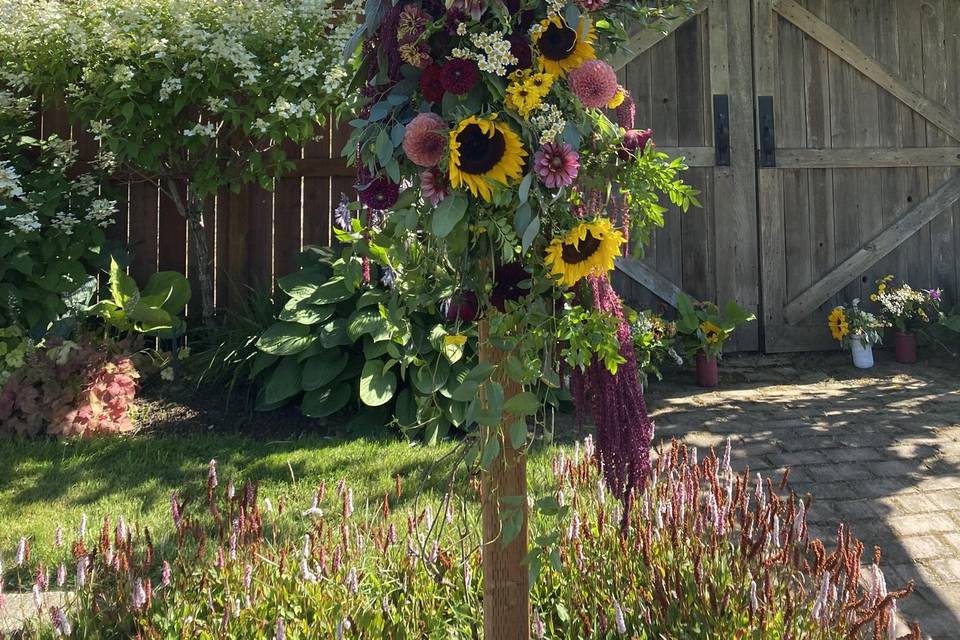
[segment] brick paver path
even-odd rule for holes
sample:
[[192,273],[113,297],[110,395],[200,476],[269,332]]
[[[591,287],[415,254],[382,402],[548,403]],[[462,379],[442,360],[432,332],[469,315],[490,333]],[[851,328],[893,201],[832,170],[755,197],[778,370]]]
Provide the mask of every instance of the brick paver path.
[[657,425],[657,439],[679,438],[695,446],[721,449],[727,436],[732,438],[736,465],[771,474],[790,466],[791,486],[800,496],[808,492],[815,497],[810,517],[813,534],[829,538],[840,521],[848,522],[866,546],[865,562],[875,544],[882,547],[888,584],[898,587],[914,579],[917,592],[900,606],[905,619],[921,621],[925,635],[937,640],[960,639],[960,362],[928,353],[929,362],[899,366],[888,352],[877,354],[877,367],[864,373],[852,368],[848,354],[757,356],[727,359],[721,366],[721,389],[706,392],[681,379],[652,385],[648,400]]

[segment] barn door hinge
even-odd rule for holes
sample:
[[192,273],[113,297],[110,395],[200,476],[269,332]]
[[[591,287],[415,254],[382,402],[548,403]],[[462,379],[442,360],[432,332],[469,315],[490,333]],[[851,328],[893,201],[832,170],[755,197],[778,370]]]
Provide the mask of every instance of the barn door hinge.
[[758,96],[758,109],[757,113],[759,130],[758,166],[763,167],[776,167],[776,145],[773,96]]
[[731,162],[730,149],[730,136],[729,103],[727,94],[715,94],[713,98],[714,132],[715,152],[715,166],[730,166]]

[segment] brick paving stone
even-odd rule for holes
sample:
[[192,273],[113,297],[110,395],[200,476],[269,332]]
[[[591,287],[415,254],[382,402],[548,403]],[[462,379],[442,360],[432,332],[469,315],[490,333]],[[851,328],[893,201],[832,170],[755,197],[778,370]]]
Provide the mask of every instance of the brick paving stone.
[[902,536],[922,535],[932,533],[947,533],[956,530],[957,525],[949,518],[941,514],[914,514],[906,515],[887,517],[887,524],[898,534]]
[[920,536],[909,536],[900,538],[900,543],[907,552],[909,556],[918,560],[922,560],[934,558],[948,558],[956,552],[949,544],[934,535],[922,535]]

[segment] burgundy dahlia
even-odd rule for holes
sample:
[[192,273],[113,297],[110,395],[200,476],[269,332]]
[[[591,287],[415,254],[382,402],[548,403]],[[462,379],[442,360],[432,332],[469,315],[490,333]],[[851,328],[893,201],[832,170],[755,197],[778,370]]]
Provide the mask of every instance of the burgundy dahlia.
[[568,76],[568,82],[571,89],[584,105],[589,108],[604,108],[614,97],[618,89],[618,84],[615,71],[609,64],[600,60],[589,60],[570,72]]
[[534,156],[534,168],[541,181],[549,188],[559,188],[571,185],[578,173],[579,165],[579,156],[568,143],[548,142],[541,146]]
[[619,153],[621,158],[626,159],[642,154],[648,143],[655,146],[651,138],[653,133],[652,129],[644,129],[642,130],[632,129],[625,132],[623,139],[623,147]]
[[408,158],[415,164],[421,167],[433,167],[439,163],[447,147],[447,125],[441,116],[431,112],[417,114],[406,126],[402,147]]
[[470,291],[459,293],[445,302],[443,311],[445,317],[448,322],[472,322],[478,317],[479,311],[479,302],[475,293]]
[[425,100],[434,103],[440,102],[443,98],[444,90],[442,79],[443,75],[443,66],[438,64],[430,64],[423,72],[419,80],[419,88]]
[[358,189],[359,199],[363,204],[372,209],[381,210],[390,208],[396,203],[399,195],[399,185],[388,178],[382,176],[374,179],[367,184],[364,188]]
[[480,76],[478,67],[476,61],[460,58],[455,58],[444,64],[441,78],[441,82],[444,90],[455,95],[462,95],[467,93],[479,82]]
[[523,33],[515,33],[508,38],[511,46],[510,52],[519,62],[512,68],[520,69],[528,69],[532,67],[532,50],[528,38]]

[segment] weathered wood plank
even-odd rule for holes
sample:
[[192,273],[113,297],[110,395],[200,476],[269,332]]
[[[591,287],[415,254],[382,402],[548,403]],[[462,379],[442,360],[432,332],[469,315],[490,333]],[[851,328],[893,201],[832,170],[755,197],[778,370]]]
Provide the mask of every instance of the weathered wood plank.
[[619,256],[616,260],[616,268],[646,288],[672,307],[676,307],[677,299],[683,291],[679,286],[648,265],[632,258]]
[[158,257],[158,229],[159,199],[157,187],[147,183],[135,183],[130,185],[129,226],[129,248],[132,253],[130,268],[130,274],[142,285],[150,275],[157,271]]
[[657,145],[657,150],[667,154],[672,158],[683,157],[686,164],[690,167],[711,167],[715,165],[715,159],[716,155],[714,147],[698,146],[663,146]]
[[706,10],[710,4],[710,0],[702,0],[694,8],[693,13],[685,18],[677,11],[674,12],[674,18],[662,21],[659,28],[642,28],[635,31],[631,34],[625,48],[617,53],[611,58],[610,63],[614,69],[620,69],[626,66],[641,54],[650,49],[672,34],[677,29],[683,25],[692,17],[698,15]]
[[[299,177],[285,177],[276,180],[276,192],[274,196],[274,214],[273,218],[274,230],[274,280],[295,271],[298,257],[301,250],[301,244],[303,216],[301,194],[303,179]],[[302,148],[292,143],[285,143],[284,149],[288,157],[300,158],[303,152]]]
[[768,328],[765,333],[766,352],[771,353],[781,353],[815,351],[836,351],[839,344],[832,338],[825,322],[820,324],[798,325],[779,325]]
[[832,270],[823,278],[788,304],[785,311],[786,317],[789,322],[795,323],[803,319],[814,309],[853,278],[870,268],[878,259],[888,254],[907,238],[949,208],[960,199],[960,175],[945,183],[922,202],[915,206],[892,225],[880,233],[852,256]]
[[956,139],[960,141],[960,121],[951,113],[920,92],[913,89],[900,78],[894,75],[838,31],[802,7],[793,0],[777,0],[774,8],[778,13],[792,22],[812,37],[825,45],[835,54],[902,101],[929,121]]
[[[870,147],[865,148],[835,148],[829,149],[807,148],[777,148],[777,163],[779,167],[793,169],[834,168],[924,167],[960,167],[960,147]],[[890,133],[896,133],[896,129],[888,130],[881,126],[881,132],[885,137]],[[884,122],[893,126],[885,117]],[[891,112],[885,112],[886,117]]]
[[[652,113],[651,125],[654,131],[654,140],[666,146],[679,146],[680,130],[678,119],[679,95],[678,51],[676,32],[651,49]],[[656,244],[656,268],[667,279],[680,283],[682,276],[682,233],[680,215],[675,207],[670,206],[665,214],[665,226],[655,231],[652,242]]]

